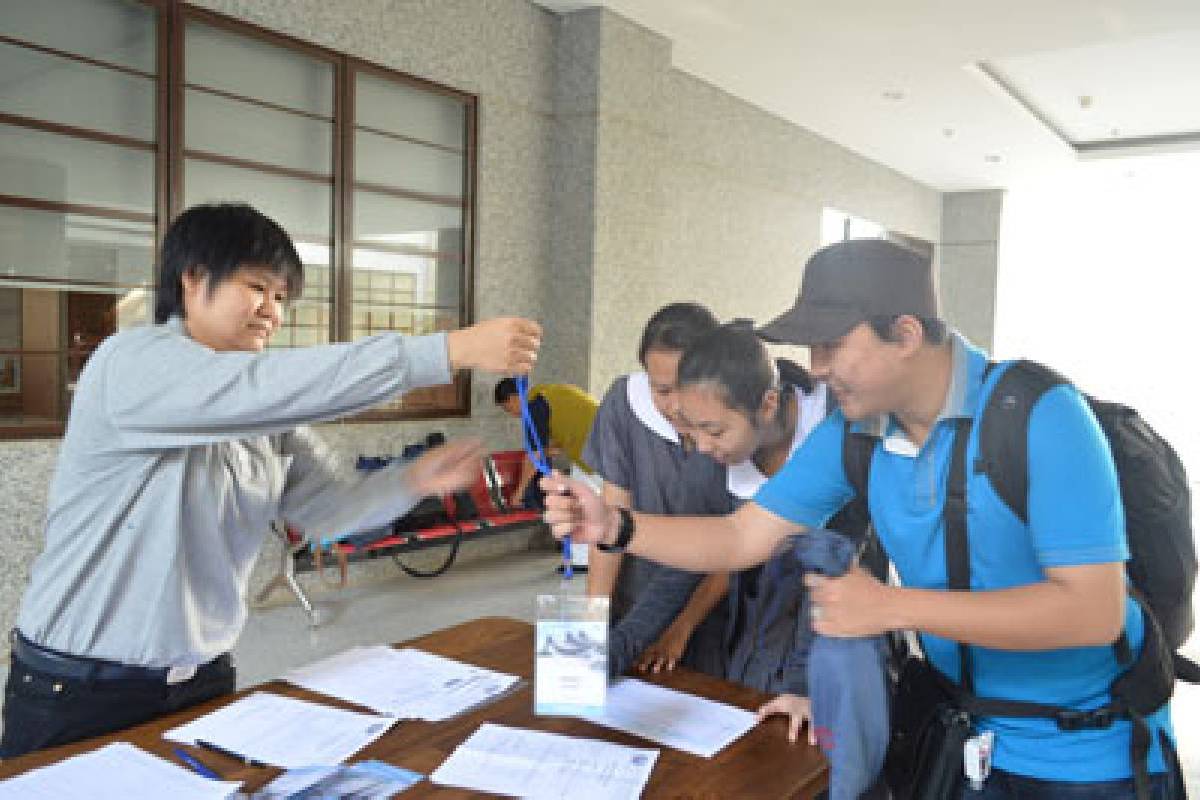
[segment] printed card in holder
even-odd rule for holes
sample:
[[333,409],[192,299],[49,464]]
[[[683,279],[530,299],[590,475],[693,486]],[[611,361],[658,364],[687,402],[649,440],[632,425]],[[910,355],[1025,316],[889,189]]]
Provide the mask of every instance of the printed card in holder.
[[566,595],[538,595],[537,600],[537,617],[535,643],[535,672],[534,677],[535,713],[539,715],[576,715],[600,712],[604,708],[608,679],[608,631],[609,601],[607,597],[593,597]]

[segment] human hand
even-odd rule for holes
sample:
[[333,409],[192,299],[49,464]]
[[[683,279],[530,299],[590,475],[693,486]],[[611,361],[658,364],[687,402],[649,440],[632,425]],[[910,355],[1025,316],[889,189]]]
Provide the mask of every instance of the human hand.
[[781,694],[759,708],[756,713],[760,723],[772,715],[781,714],[788,715],[788,741],[795,743],[798,739],[800,728],[806,724],[808,725],[808,743],[815,746],[817,742],[811,716],[811,702],[809,698],[790,694]]
[[811,594],[811,619],[813,631],[822,635],[847,638],[868,636],[883,633],[894,628],[887,616],[890,608],[889,597],[890,588],[880,582],[860,567],[855,567],[840,578],[832,578],[813,573],[806,574],[804,580]]
[[471,326],[450,332],[447,336],[447,346],[449,359],[452,369],[476,368],[507,375],[527,374],[533,368],[541,342],[542,330],[536,321],[515,317],[503,317],[483,321]]
[[656,673],[673,670],[682,657],[684,651],[690,638],[692,631],[673,624],[666,629],[661,636],[642,653],[637,662],[636,666],[639,671]]
[[615,507],[608,506],[589,484],[579,479],[570,479],[556,471],[540,479],[540,485],[545,493],[545,509],[543,520],[550,526],[552,534],[559,539],[570,535],[575,543],[597,544],[612,544],[615,540],[619,525],[619,516]]
[[485,451],[482,440],[475,438],[469,438],[447,442],[426,452],[406,467],[402,475],[410,491],[420,497],[444,495],[468,488],[480,474]]

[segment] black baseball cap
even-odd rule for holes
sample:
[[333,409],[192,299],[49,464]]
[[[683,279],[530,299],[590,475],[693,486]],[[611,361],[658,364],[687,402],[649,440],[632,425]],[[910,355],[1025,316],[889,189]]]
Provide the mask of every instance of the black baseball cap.
[[836,341],[861,322],[875,318],[888,318],[908,314],[924,319],[935,319],[939,317],[931,260],[901,245],[881,239],[857,239],[832,244],[816,252],[806,264],[800,293],[793,307],[760,329],[758,334],[768,341],[801,345],[823,344]]

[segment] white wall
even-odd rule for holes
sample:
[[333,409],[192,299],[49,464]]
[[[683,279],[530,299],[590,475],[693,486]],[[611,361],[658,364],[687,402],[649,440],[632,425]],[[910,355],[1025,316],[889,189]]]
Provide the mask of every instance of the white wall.
[[1113,162],[1090,162],[1039,181],[1010,188],[1006,198],[1000,240],[995,350],[998,357],[1029,356],[1051,364],[1092,394],[1132,405],[1179,450],[1194,483],[1200,479],[1200,415],[1196,408],[1197,370],[1194,345],[1200,338],[1200,254],[1195,235],[1200,194],[1200,155],[1179,155]]

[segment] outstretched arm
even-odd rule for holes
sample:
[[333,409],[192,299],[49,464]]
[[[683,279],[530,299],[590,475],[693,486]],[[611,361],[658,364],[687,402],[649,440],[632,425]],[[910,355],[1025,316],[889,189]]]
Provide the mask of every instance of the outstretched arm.
[[[804,531],[803,527],[775,515],[750,501],[730,515],[701,517],[668,516],[633,513],[634,532],[627,549],[631,553],[665,564],[696,572],[710,573],[742,569],[765,561],[782,545],[787,536]],[[571,535],[581,542],[615,544],[621,520],[616,507],[605,503],[585,482],[568,478],[556,473],[541,480],[547,495],[546,519],[556,537]]]

